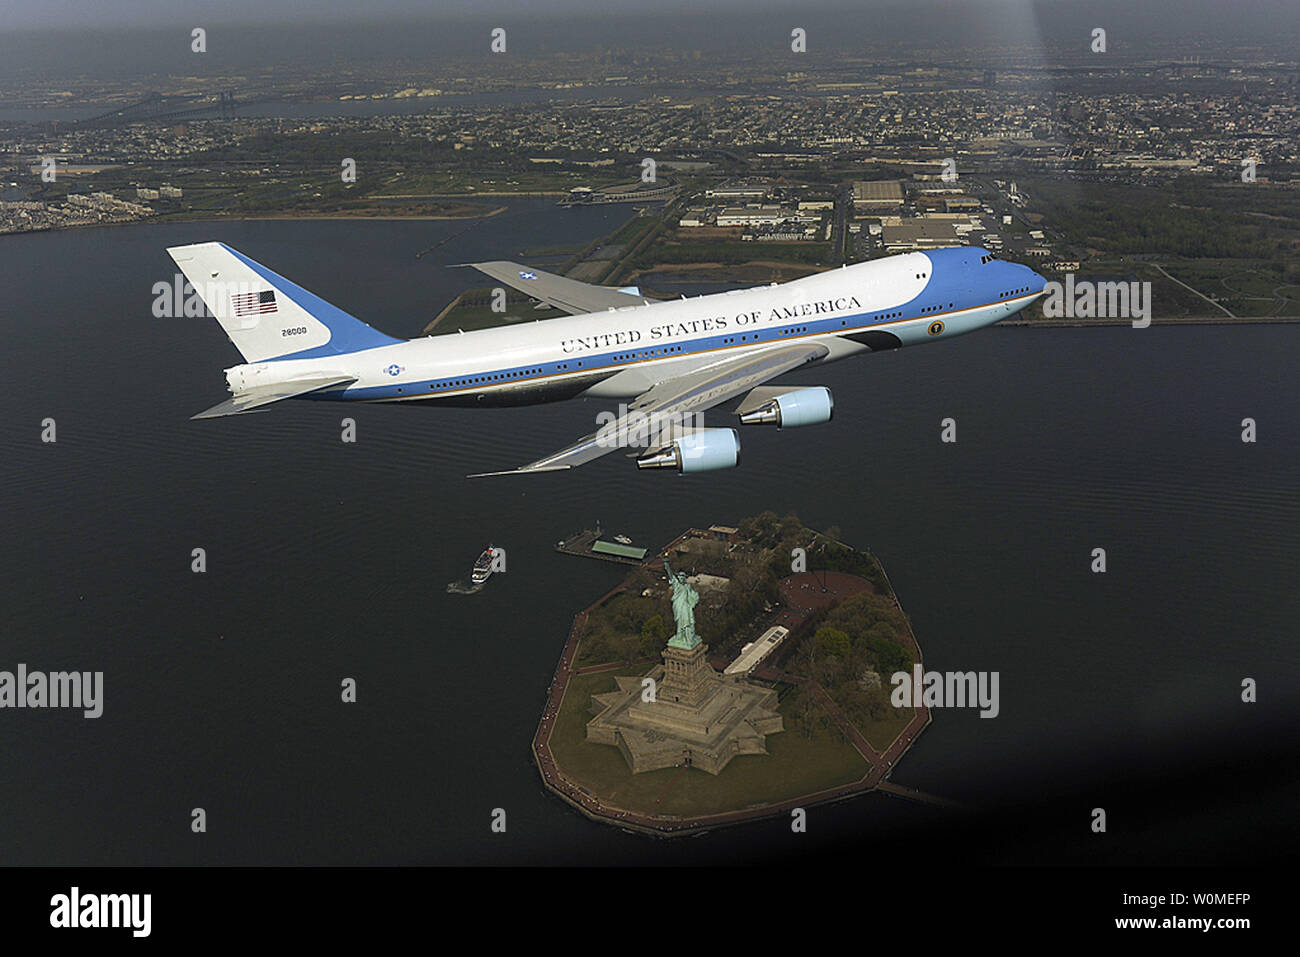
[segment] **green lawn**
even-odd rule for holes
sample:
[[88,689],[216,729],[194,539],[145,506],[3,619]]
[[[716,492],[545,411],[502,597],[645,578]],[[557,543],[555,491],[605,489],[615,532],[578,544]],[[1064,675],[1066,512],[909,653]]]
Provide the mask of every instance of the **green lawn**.
[[871,745],[878,751],[885,751],[915,716],[915,711],[911,708],[892,710],[887,717],[877,720],[872,720],[863,725],[860,729]]

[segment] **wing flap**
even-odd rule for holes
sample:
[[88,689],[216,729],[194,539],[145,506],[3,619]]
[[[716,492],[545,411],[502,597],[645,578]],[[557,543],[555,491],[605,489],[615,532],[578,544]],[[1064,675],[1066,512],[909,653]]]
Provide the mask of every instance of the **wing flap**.
[[704,366],[659,383],[643,394],[628,407],[631,414],[606,425],[563,449],[517,469],[477,474],[468,477],[510,474],[522,474],[569,469],[586,463],[620,448],[644,446],[643,435],[662,434],[664,427],[684,422],[687,415],[706,410],[778,376],[829,354],[828,347],[814,342],[778,346]]
[[250,412],[272,403],[322,390],[330,387],[357,381],[357,377],[350,375],[331,375],[298,379],[245,391],[233,396],[221,403],[191,417],[196,420],[219,417]]

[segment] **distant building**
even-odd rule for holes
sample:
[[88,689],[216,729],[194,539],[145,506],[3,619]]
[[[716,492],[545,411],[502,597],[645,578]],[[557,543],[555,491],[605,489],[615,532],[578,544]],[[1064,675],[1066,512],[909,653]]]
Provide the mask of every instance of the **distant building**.
[[900,221],[897,225],[885,224],[882,228],[882,244],[887,252],[912,251],[958,245],[958,237],[952,222],[918,218],[908,218]]
[[728,200],[761,200],[767,198],[770,192],[770,188],[767,184],[743,181],[734,181],[706,189],[705,198]]
[[617,543],[607,542],[602,540],[594,543],[590,549],[593,553],[633,559],[639,561],[644,559],[647,550],[642,547],[627,546]]
[[681,227],[691,228],[702,227],[707,225],[708,210],[704,208],[689,208],[681,217],[678,225]]
[[904,202],[902,181],[896,180],[884,181],[854,181],[853,186],[853,204],[855,212],[879,212],[901,207]]
[[717,226],[724,227],[764,225],[776,225],[788,219],[788,214],[777,205],[756,205],[741,207],[728,207],[724,209],[717,215],[716,222]]
[[699,591],[713,591],[720,592],[725,591],[730,582],[730,578],[702,573],[688,577],[688,582]]

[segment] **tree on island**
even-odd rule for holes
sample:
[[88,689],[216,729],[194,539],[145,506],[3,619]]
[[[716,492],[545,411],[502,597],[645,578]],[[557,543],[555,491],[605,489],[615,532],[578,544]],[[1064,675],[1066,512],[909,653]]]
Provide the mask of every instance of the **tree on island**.
[[814,637],[820,654],[828,656],[845,656],[849,653],[851,646],[850,636],[845,632],[837,628],[827,626],[819,629]]
[[653,614],[643,623],[640,634],[640,649],[642,656],[653,656],[662,652],[668,637],[668,629],[661,614]]

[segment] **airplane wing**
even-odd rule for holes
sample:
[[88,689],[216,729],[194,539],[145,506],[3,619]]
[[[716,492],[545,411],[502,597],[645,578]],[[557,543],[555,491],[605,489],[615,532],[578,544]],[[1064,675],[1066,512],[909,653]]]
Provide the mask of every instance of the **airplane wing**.
[[231,398],[191,417],[193,419],[204,419],[250,412],[268,404],[322,390],[334,386],[357,381],[357,377],[350,375],[327,375],[310,378],[302,378],[280,383],[242,391]]
[[815,343],[792,343],[713,363],[660,382],[637,398],[629,407],[629,411],[637,413],[603,427],[563,449],[520,468],[470,475],[474,477],[567,470],[591,461],[617,449],[638,445],[637,436],[646,431],[646,422],[683,421],[686,415],[713,407],[778,376],[828,354],[828,347]]
[[572,315],[592,313],[614,308],[645,305],[651,301],[643,297],[615,289],[586,283],[507,261],[468,263],[488,276]]

